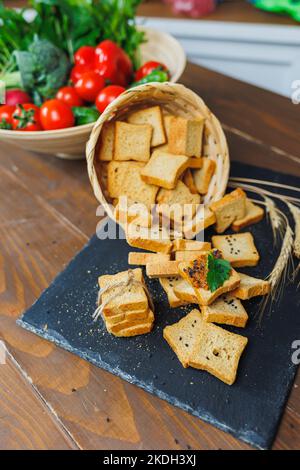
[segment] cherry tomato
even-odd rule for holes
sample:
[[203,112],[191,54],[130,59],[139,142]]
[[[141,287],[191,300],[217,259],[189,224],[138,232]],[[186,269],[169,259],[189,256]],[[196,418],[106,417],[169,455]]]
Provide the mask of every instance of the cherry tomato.
[[99,73],[102,76],[111,83],[125,87],[130,83],[132,77],[133,69],[132,63],[129,57],[124,50],[111,40],[104,40],[96,47],[95,54],[96,57],[95,62],[95,68]]
[[74,56],[74,60],[76,65],[81,65],[94,64],[95,58],[95,48],[91,46],[81,46],[76,52]]
[[42,106],[40,112],[40,116],[42,125],[45,130],[53,130],[67,128],[74,126],[75,120],[71,107],[64,102],[57,99],[53,99],[45,102]]
[[12,125],[14,130],[21,131],[38,131],[42,130],[40,119],[40,111],[39,107],[33,104],[29,103],[24,103],[26,104],[21,104],[17,106],[13,114]]
[[71,86],[67,86],[62,88],[57,92],[56,97],[58,99],[64,102],[70,106],[83,106],[84,102],[77,93],[74,87]]
[[0,123],[3,121],[7,123],[8,124],[12,124],[12,117],[15,110],[15,106],[9,105],[3,105],[1,106],[0,107]]
[[83,65],[84,64],[80,64],[76,65],[72,68],[70,76],[71,81],[75,84],[86,72],[93,71],[94,68],[93,67],[91,64],[87,64]]
[[109,104],[122,93],[126,90],[125,88],[117,85],[111,85],[106,87],[98,94],[98,95],[95,103],[98,110],[102,113]]
[[136,71],[135,76],[135,81],[139,81],[140,80],[151,73],[154,70],[160,67],[161,69],[169,73],[169,71],[165,65],[159,62],[153,61],[149,61],[144,64]]
[[25,92],[23,90],[19,89],[12,89],[5,92],[5,103],[8,105],[17,106],[15,105],[26,103],[31,103],[32,101],[31,97]]
[[76,91],[80,97],[86,101],[93,102],[95,101],[97,96],[101,90],[105,87],[105,82],[104,78],[100,76],[97,72],[93,71],[94,72],[87,72],[76,82],[75,87]]

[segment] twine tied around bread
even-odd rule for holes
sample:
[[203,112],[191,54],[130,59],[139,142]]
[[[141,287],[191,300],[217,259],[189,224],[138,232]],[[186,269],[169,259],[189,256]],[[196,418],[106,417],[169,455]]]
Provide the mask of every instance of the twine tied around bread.
[[[95,323],[101,315],[103,318],[103,311],[106,306],[113,300],[123,294],[124,291],[134,285],[142,287],[147,297],[151,310],[154,311],[154,305],[149,291],[146,285],[141,281],[135,279],[134,274],[132,269],[128,269],[128,276],[127,280],[115,282],[103,288],[100,288],[98,292],[97,303],[97,307],[92,316]],[[105,302],[101,302],[101,298],[103,294],[107,292],[111,289],[116,287],[120,287],[121,289],[114,293],[110,296],[108,298]]]

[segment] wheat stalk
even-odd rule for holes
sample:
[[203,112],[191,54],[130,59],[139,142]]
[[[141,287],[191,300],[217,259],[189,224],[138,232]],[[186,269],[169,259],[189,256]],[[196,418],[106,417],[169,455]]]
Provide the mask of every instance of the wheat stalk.
[[294,239],[293,238],[293,232],[287,220],[286,222],[287,224],[280,253],[274,266],[270,274],[266,278],[270,284],[270,292],[262,301],[260,305],[258,313],[260,319],[261,319],[267,305],[270,300],[270,311],[273,302],[278,302],[280,299],[283,292],[284,285],[289,271],[292,260],[292,255]]
[[[293,216],[295,225],[295,230],[294,228],[295,235],[293,247],[293,252],[295,256],[299,259],[300,259],[300,209],[296,206],[290,203],[287,203],[289,209]],[[299,261],[297,266],[294,270],[293,275],[293,279],[295,279],[300,269],[300,261]]]
[[281,188],[286,189],[291,191],[300,192],[300,188],[295,186],[288,185],[267,180],[254,179],[238,177],[230,177],[230,181],[235,181],[253,184],[254,183],[255,183],[267,186],[271,186],[277,188]]
[[262,196],[264,197],[267,213],[268,214],[272,229],[273,233],[274,243],[276,245],[278,241],[278,239],[283,237],[284,225],[284,219],[281,212],[277,207],[274,201],[270,198],[266,196]]

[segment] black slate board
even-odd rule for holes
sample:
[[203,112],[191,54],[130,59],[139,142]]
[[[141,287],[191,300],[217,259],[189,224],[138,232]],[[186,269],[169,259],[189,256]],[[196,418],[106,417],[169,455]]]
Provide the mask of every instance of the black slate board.
[[[191,306],[170,310],[165,296],[157,280],[146,280],[154,298],[156,320],[153,332],[147,335],[126,339],[113,337],[106,332],[101,319],[98,324],[93,323],[91,316],[94,310],[97,294],[97,276],[106,273],[112,273],[127,269],[127,255],[131,249],[124,240],[100,240],[94,236],[90,241],[17,323],[23,327],[55,343],[63,348],[173,404],[202,419],[261,449],[269,448],[275,436],[284,407],[296,373],[296,366],[292,362],[292,342],[299,337],[300,330],[299,299],[295,285],[286,283],[282,300],[272,307],[270,314],[265,314],[260,327],[255,319],[260,299],[252,299],[244,303],[250,317],[248,325],[245,329],[227,328],[249,337],[249,343],[241,359],[237,380],[233,386],[228,386],[206,372],[182,368],[173,352],[162,337],[162,330],[165,325],[174,323],[187,312],[191,310]],[[271,229],[265,220],[250,228],[262,257],[258,267],[240,270],[258,277],[263,277],[270,272],[278,253],[273,246]],[[234,163],[230,174],[286,183],[300,187],[300,179],[290,176],[282,175],[255,167]],[[206,237],[211,233],[207,230]]]

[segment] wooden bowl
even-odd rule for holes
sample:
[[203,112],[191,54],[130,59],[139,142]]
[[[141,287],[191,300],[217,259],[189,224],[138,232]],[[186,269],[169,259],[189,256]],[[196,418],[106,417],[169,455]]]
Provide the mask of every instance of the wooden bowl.
[[[30,151],[48,154],[53,154],[59,157],[67,159],[81,159],[85,158],[85,146],[94,125],[94,123],[84,125],[60,130],[35,132],[19,132],[0,129],[0,141],[16,145]],[[176,82],[182,74],[186,65],[186,57],[183,49],[177,40],[170,35],[146,28],[138,28],[146,32],[147,42],[141,45],[140,51],[142,63],[151,60],[162,62],[167,66],[171,74],[171,81]]]
[[95,196],[104,207],[110,218],[115,219],[111,205],[113,201],[109,198],[106,186],[107,182],[104,171],[104,166],[97,157],[97,145],[103,124],[111,120],[124,120],[129,113],[137,109],[157,104],[161,106],[166,112],[188,118],[205,117],[203,154],[216,162],[216,169],[210,183],[208,191],[203,200],[204,205],[208,207],[211,202],[218,200],[224,195],[228,183],[230,165],[228,148],[225,136],[219,121],[211,112],[200,97],[191,90],[182,85],[168,82],[164,83],[151,83],[127,90],[108,106],[95,124],[86,148],[88,172]]

